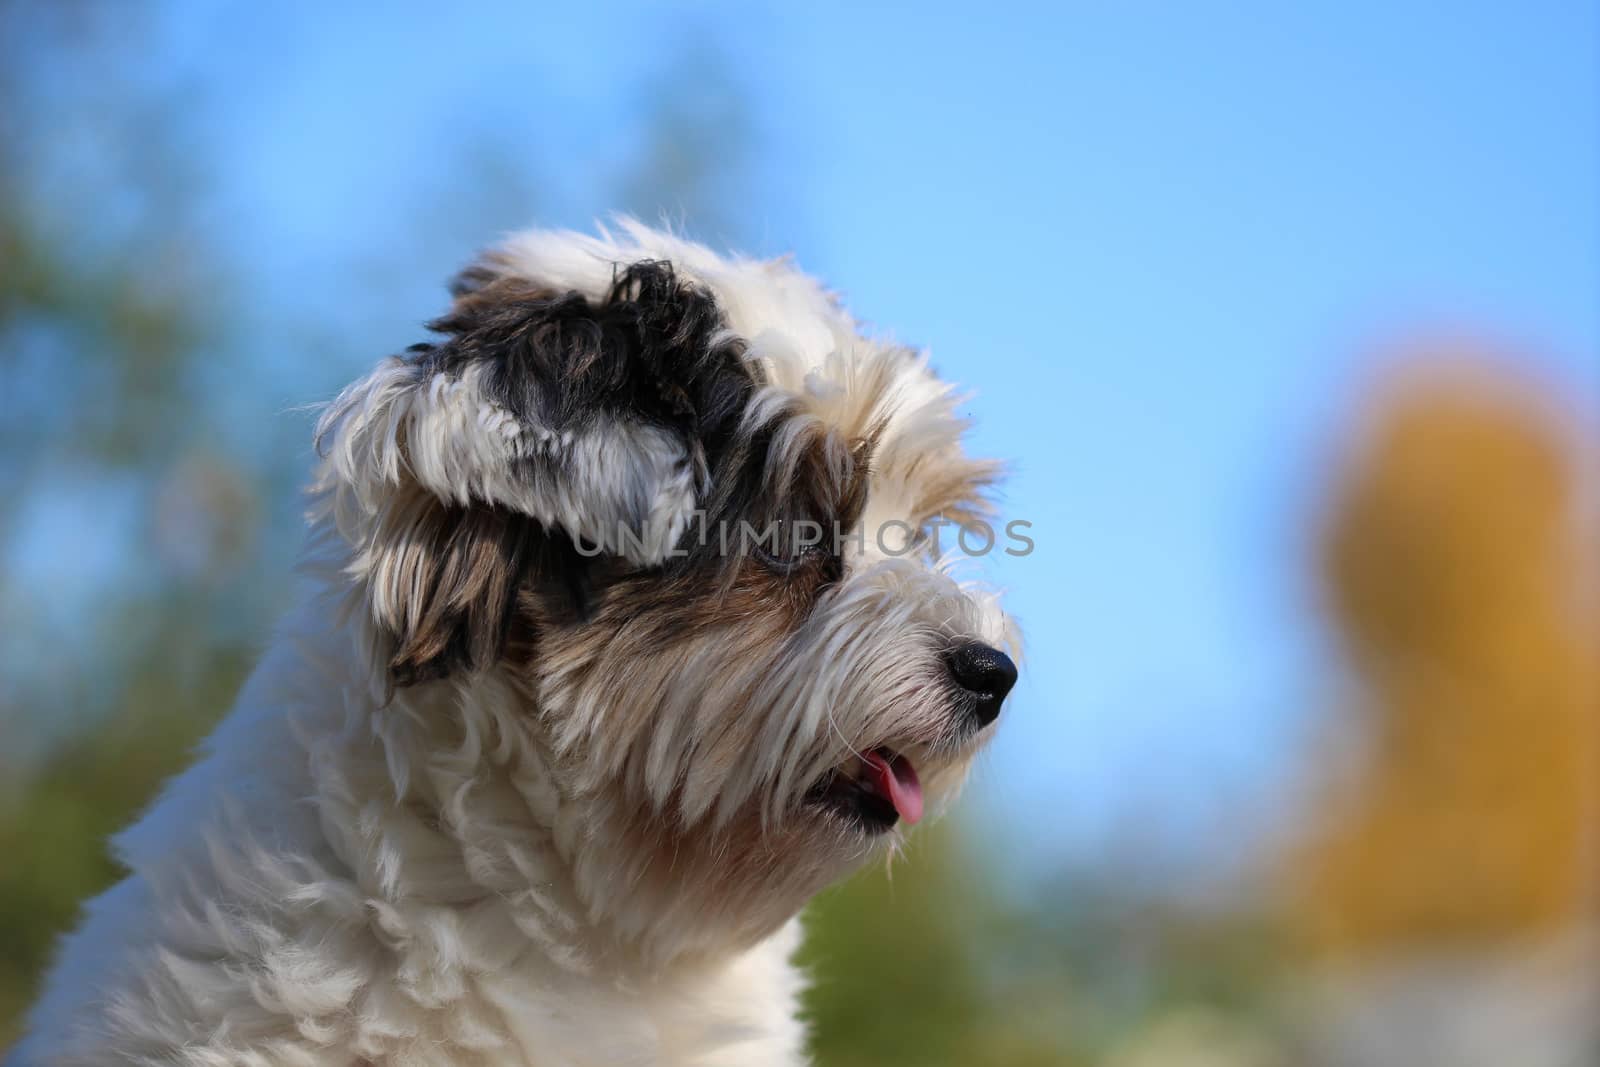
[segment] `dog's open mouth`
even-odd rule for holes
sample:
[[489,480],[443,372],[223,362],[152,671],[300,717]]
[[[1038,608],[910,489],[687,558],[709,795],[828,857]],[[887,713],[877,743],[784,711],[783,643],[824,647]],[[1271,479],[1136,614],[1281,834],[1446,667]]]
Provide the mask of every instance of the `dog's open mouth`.
[[916,770],[909,759],[887,748],[879,747],[862,754],[844,766],[828,773],[811,791],[811,797],[816,802],[840,812],[873,833],[891,829],[901,818],[908,824],[916,824],[923,816],[923,796]]

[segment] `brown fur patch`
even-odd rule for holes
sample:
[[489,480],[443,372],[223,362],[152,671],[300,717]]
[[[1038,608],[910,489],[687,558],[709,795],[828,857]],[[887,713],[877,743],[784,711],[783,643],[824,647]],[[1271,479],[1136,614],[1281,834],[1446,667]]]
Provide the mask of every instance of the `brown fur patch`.
[[537,547],[537,526],[530,519],[502,508],[486,506],[463,508],[446,505],[424,492],[416,491],[392,506],[375,533],[372,551],[377,563],[372,579],[379,620],[391,633],[396,644],[388,666],[394,683],[404,686],[443,676],[457,669],[487,666],[501,656],[515,617],[516,595]]

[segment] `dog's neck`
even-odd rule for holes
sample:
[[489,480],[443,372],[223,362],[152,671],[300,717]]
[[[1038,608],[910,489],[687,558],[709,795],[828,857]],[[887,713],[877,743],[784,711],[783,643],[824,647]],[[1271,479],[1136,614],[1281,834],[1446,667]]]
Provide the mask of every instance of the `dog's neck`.
[[[400,909],[441,909],[457,913],[466,924],[481,922],[512,951],[512,939],[553,966],[581,974],[656,977],[681,967],[702,968],[742,952],[777,931],[802,908],[807,894],[726,896],[717,904],[696,890],[696,874],[656,826],[641,827],[636,812],[616,811],[613,800],[583,795],[566,784],[575,779],[554,751],[533,694],[511,671],[496,668],[395,690],[383,680],[382,642],[359,611],[360,590],[346,586],[334,595],[338,610],[313,612],[319,626],[336,617],[335,632],[303,635],[295,643],[306,650],[355,645],[354,657],[315,656],[323,676],[344,661],[347,676],[325,679],[340,689],[339,710],[295,717],[295,728],[305,744],[322,835],[355,882],[378,903]],[[701,885],[715,872],[699,871]]]

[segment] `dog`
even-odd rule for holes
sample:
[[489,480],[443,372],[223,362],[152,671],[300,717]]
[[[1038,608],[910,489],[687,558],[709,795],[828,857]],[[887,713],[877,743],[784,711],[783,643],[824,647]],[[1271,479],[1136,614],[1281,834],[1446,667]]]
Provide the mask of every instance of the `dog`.
[[128,877],[95,900],[61,950],[13,1067],[371,1067],[803,1064],[797,914],[815,892],[897,845],[904,827],[950,802],[1016,678],[1016,631],[992,591],[956,579],[950,557],[929,543],[929,523],[981,521],[1001,466],[964,453],[960,397],[915,350],[865,335],[837,299],[790,262],[734,258],[624,218],[595,236],[541,231],[514,237],[457,276],[433,339],[386,360],[328,405],[319,421],[302,599],[199,757],[113,845]]

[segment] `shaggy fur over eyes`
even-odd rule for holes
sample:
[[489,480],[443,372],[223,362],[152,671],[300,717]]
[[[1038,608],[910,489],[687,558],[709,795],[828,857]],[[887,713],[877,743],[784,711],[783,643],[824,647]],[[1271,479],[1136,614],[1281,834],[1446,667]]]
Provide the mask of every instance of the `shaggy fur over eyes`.
[[817,890],[896,846],[906,826],[952,800],[1014,677],[1012,629],[993,594],[957,578],[914,532],[932,520],[979,517],[999,467],[964,454],[957,396],[915,351],[865,336],[836,300],[791,264],[730,258],[627,221],[617,234],[534,233],[515,238],[457,277],[451,311],[429,325],[437,338],[384,361],[331,402],[319,425],[304,599],[192,767],[113,845],[128,877],[92,903],[62,952],[12,1067],[126,1064],[196,1067],[374,1067],[802,1064],[796,914]]

